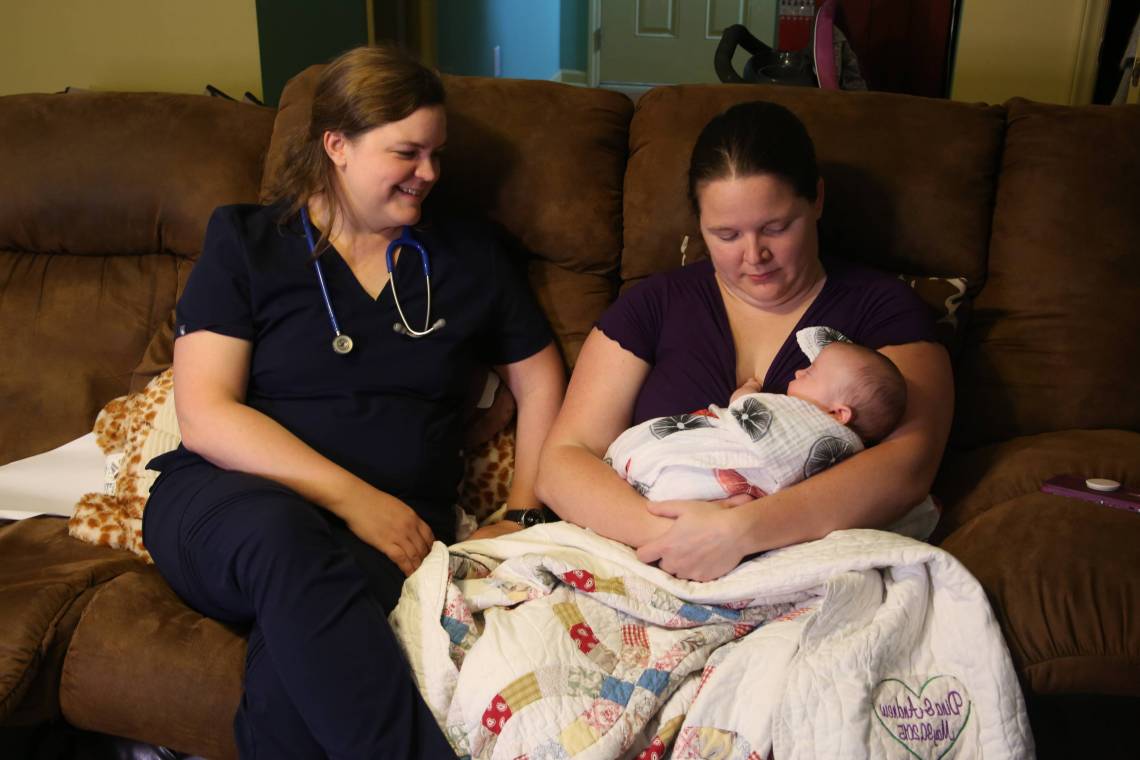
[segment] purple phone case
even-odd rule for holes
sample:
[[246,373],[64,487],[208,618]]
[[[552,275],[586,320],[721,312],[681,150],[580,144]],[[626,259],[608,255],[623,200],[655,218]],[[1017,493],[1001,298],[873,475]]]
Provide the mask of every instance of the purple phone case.
[[1052,494],[1088,501],[1110,507],[1129,511],[1140,514],[1140,492],[1123,485],[1117,490],[1113,492],[1102,492],[1091,489],[1085,484],[1085,478],[1072,475],[1059,475],[1048,480],[1041,486],[1041,491]]

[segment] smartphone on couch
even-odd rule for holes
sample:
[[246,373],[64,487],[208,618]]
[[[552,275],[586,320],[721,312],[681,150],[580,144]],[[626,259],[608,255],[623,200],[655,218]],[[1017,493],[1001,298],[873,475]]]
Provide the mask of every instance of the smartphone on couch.
[[1088,486],[1085,477],[1067,474],[1053,477],[1042,484],[1041,491],[1052,494],[1088,501],[1110,507],[1140,513],[1140,491],[1122,484],[1117,490],[1111,491],[1096,490]]

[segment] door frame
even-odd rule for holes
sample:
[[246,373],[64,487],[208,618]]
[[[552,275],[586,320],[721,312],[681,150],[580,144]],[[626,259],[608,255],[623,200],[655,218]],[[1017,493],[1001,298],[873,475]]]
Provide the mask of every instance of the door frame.
[[588,48],[587,61],[587,86],[597,88],[600,83],[600,52],[601,20],[601,0],[589,0],[589,17],[587,41]]

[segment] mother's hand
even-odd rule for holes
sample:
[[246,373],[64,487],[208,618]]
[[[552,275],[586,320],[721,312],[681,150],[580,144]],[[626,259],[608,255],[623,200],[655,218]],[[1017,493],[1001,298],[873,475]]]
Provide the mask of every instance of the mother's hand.
[[730,508],[752,500],[749,496],[743,494],[717,501],[665,501],[648,503],[648,511],[654,515],[673,519],[673,525],[662,535],[637,548],[637,558],[646,563],[657,561],[661,569],[679,578],[701,581],[714,580],[724,575],[737,566],[748,552],[741,542],[742,533]]

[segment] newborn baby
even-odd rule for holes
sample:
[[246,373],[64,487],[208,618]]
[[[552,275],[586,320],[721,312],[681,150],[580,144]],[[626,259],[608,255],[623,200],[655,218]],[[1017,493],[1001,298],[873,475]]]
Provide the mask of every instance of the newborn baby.
[[851,343],[836,331],[819,327],[800,330],[796,338],[813,364],[797,372],[785,395],[758,392],[760,383],[750,380],[734,393],[727,409],[714,406],[688,414],[651,419],[625,430],[610,446],[605,459],[637,490],[651,500],[690,499],[710,500],[743,493],[758,498],[816,474],[888,435],[898,423],[906,407],[906,384],[896,366],[880,353]]

